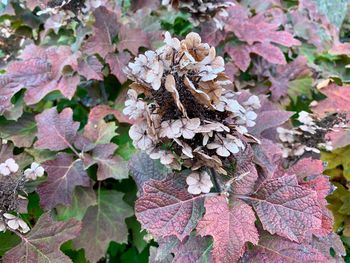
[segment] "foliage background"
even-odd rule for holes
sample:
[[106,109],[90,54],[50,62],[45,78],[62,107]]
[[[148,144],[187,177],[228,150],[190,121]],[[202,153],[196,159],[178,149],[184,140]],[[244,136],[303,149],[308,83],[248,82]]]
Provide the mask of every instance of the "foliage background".
[[[74,55],[81,51],[79,59],[86,61],[92,71],[77,70],[82,79],[72,94],[56,90],[49,90],[39,99],[30,101],[26,96],[25,85],[20,86],[10,100],[14,106],[5,110],[0,118],[0,137],[9,141],[9,147],[14,147],[13,152],[23,160],[22,169],[29,165],[34,158],[39,163],[54,159],[57,151],[71,153],[71,149],[64,147],[58,150],[44,150],[38,147],[38,121],[37,116],[46,110],[55,107],[59,113],[68,108],[72,110],[72,119],[79,124],[79,132],[84,131],[89,124],[101,125],[101,129],[109,131],[103,138],[103,144],[111,143],[118,146],[107,158],[116,158],[118,165],[112,164],[112,169],[121,170],[120,164],[126,165],[136,151],[128,135],[130,123],[121,113],[127,88],[129,83],[121,70],[130,58],[150,48],[161,46],[163,31],[168,30],[175,36],[182,37],[192,31],[197,31],[205,38],[210,39],[210,32],[206,32],[207,24],[196,26],[190,20],[190,13],[160,6],[158,1],[118,1],[110,17],[116,16],[119,24],[115,32],[109,31],[110,42],[108,47],[98,41],[103,39],[104,30],[97,26],[104,19],[90,13],[83,18],[79,16],[79,1],[70,8],[79,19],[68,18],[64,16],[51,17],[47,14],[37,15],[38,11],[45,8],[44,1],[27,1],[26,5],[16,1],[11,2],[3,1],[1,5],[1,27],[9,31],[9,36],[0,38],[0,62],[2,73],[6,73],[6,65],[23,52],[23,47],[32,43],[44,46],[71,46]],[[298,64],[292,64],[299,55],[306,57],[308,70],[307,74],[299,74],[295,77],[286,70],[273,68],[270,75],[256,74],[264,62],[260,56],[254,55],[246,70],[231,62],[236,60],[226,48],[242,44],[242,40],[230,36],[216,45],[218,52],[226,54],[225,58],[230,66],[231,77],[239,89],[251,88],[259,93],[275,94],[270,88],[275,80],[288,86],[275,101],[282,108],[295,112],[315,110],[309,103],[326,99],[326,106],[350,113],[350,93],[346,90],[339,90],[339,94],[330,94],[322,91],[328,84],[345,85],[350,81],[350,48],[337,45],[348,42],[350,37],[350,15],[347,0],[270,1],[241,0],[240,4],[252,13],[270,15],[276,19],[283,19],[285,28],[294,34],[301,42],[300,46],[293,48],[293,55],[286,45],[279,46],[291,67],[303,67]],[[98,171],[100,164],[92,164],[87,170],[88,176],[96,182],[92,187],[88,188],[83,184],[75,188],[71,206],[62,203],[45,206],[36,191],[28,191],[28,212],[21,215],[32,227],[49,206],[55,219],[65,221],[73,218],[84,221],[84,216],[95,208],[106,205],[105,210],[117,211],[123,206],[128,235],[123,235],[117,243],[107,234],[107,246],[93,247],[91,253],[106,255],[98,262],[148,262],[151,247],[157,246],[154,241],[146,242],[148,237],[132,213],[137,195],[137,187],[132,178],[125,174],[125,169],[115,177]],[[350,157],[350,136],[345,134],[341,142],[335,138],[338,148],[331,152],[321,152],[321,159],[327,163],[326,173],[337,188],[328,198],[329,206],[335,217],[334,229],[340,236],[347,249],[346,262],[350,262]],[[86,251],[76,248],[72,241],[66,241],[60,249],[75,262],[86,262]],[[0,257],[20,242],[19,238],[11,232],[0,233]],[[104,121],[96,123],[92,111],[99,105],[107,105],[109,109],[97,116],[104,117]],[[74,75],[71,68],[62,68],[66,77],[73,82]],[[99,38],[92,41],[93,47],[86,47],[86,36]],[[94,233],[86,230],[86,240],[94,239]],[[41,179],[32,184],[33,189],[46,179]],[[98,62],[87,61],[96,53]],[[113,53],[119,60],[112,60],[109,53]],[[269,53],[260,55],[264,58],[271,57]],[[290,123],[299,124],[293,117]],[[34,84],[33,89],[43,86]],[[106,200],[117,200],[108,204]],[[113,218],[113,214],[108,214],[107,218]],[[315,9],[307,8],[309,3]],[[3,87],[0,82],[0,95]],[[316,114],[323,111],[315,109]],[[26,73],[31,70],[29,64]],[[279,17],[276,10],[282,13]],[[97,180],[98,176],[105,180]],[[80,20],[84,20],[83,27]],[[43,129],[47,129],[43,123]]]

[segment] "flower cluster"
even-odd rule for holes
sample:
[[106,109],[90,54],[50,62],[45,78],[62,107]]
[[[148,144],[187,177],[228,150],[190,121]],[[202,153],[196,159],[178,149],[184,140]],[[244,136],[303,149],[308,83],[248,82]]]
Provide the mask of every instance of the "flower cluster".
[[19,167],[15,160],[12,158],[8,158],[4,163],[0,163],[0,175],[7,176],[8,176],[12,173],[14,173],[18,171]]
[[170,5],[181,10],[192,14],[191,20],[197,25],[202,22],[212,19],[218,13],[226,14],[228,13],[224,10],[228,7],[234,5],[233,1],[223,0],[210,0],[212,1],[206,0],[172,0],[174,1],[168,0],[162,0],[162,5]]
[[186,182],[188,186],[188,192],[195,195],[202,193],[209,193],[211,188],[213,187],[213,184],[210,178],[210,176],[206,171],[202,171],[201,173],[194,172],[189,175],[186,179]]
[[222,57],[216,56],[216,49],[203,42],[197,33],[189,33],[183,41],[171,37],[166,31],[164,46],[155,51],[148,51],[136,58],[125,70],[129,78],[135,81],[130,87],[125,108],[123,112],[136,121],[130,128],[129,134],[136,148],[146,151],[150,156],[175,169],[180,169],[182,165],[196,171],[203,167],[210,167],[223,174],[227,173],[223,164],[226,159],[245,149],[247,143],[245,138],[249,137],[254,139],[248,132],[248,127],[254,126],[257,116],[255,112],[260,106],[260,102],[257,96],[252,96],[242,101],[238,98],[240,94],[229,89],[231,83],[225,74],[224,61]]
[[[0,216],[0,232],[4,232],[8,226],[11,230],[16,230],[22,233],[26,233],[29,232],[30,229],[26,222],[20,218],[12,214],[8,213],[4,213],[2,216],[2,220]],[[1,215],[1,210],[0,213]]]
[[42,177],[44,174],[44,168],[39,164],[35,162],[34,162],[30,165],[32,166],[24,171],[24,175],[26,178],[27,179],[31,180],[35,180],[39,177]]
[[283,157],[286,158],[300,157],[306,152],[320,153],[320,149],[331,151],[333,148],[330,141],[326,141],[325,138],[326,133],[336,127],[343,127],[347,126],[345,119],[345,116],[339,115],[330,115],[321,120],[317,120],[314,116],[307,112],[303,111],[299,113],[297,120],[302,124],[292,129],[287,129],[280,127],[277,128],[278,136],[281,142],[280,146],[283,151]]

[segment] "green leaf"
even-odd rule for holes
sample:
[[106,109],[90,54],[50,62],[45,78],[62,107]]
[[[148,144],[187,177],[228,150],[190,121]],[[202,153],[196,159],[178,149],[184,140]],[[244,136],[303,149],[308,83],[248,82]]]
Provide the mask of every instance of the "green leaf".
[[147,243],[144,239],[144,237],[146,233],[146,231],[141,229],[141,225],[140,224],[136,219],[136,217],[131,217],[133,218],[128,218],[126,221],[128,226],[131,231],[132,235],[132,240],[133,246],[134,244],[140,254],[143,250],[144,250],[147,245]]
[[16,121],[12,121],[0,120],[1,129],[0,132],[0,137],[6,139],[10,140],[14,142],[15,146],[20,147],[30,147],[32,144],[36,135],[37,128],[36,127],[36,123],[34,119],[34,115],[27,113],[25,113],[21,118]]
[[86,258],[92,262],[96,262],[105,255],[110,241],[115,241],[119,243],[127,243],[128,232],[125,219],[133,215],[133,209],[123,201],[123,194],[113,190],[99,190],[97,204],[96,206],[89,207],[83,219],[83,227],[80,236],[73,241],[76,248],[85,248]]
[[312,98],[312,89],[313,79],[310,77],[303,77],[305,78],[296,79],[288,83],[288,94],[289,96],[295,104],[297,102],[297,98],[302,95],[310,99]]
[[347,180],[350,181],[350,157],[349,159],[350,153],[350,146],[345,147],[337,149],[331,152],[322,152],[321,154],[321,158],[322,160],[328,162],[327,169],[331,169],[335,168],[340,165],[342,165],[344,171],[344,175]]
[[8,251],[20,243],[21,240],[20,239],[15,233],[8,231],[4,232],[6,233],[0,233],[0,257],[2,256]]
[[72,203],[70,206],[66,206],[60,205],[56,208],[57,215],[56,216],[57,220],[68,220],[66,219],[74,218],[78,220],[82,220],[86,212],[86,211],[89,207],[97,204],[96,196],[95,192],[92,188],[80,187],[76,187],[74,191],[72,199]]

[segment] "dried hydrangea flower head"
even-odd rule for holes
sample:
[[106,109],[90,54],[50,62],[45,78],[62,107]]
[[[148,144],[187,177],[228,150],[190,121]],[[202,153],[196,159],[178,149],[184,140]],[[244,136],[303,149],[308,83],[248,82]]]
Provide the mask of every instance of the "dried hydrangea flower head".
[[326,140],[326,133],[337,127],[347,127],[346,115],[342,114],[335,114],[329,115],[322,119],[318,119],[310,113],[303,111],[299,113],[297,120],[302,124],[292,129],[287,129],[280,127],[277,128],[278,137],[281,143],[279,144],[283,152],[283,157],[291,159],[299,158],[306,152],[320,153],[320,149],[331,151],[333,148],[331,142]]
[[197,33],[189,33],[183,41],[171,37],[166,31],[164,46],[155,51],[147,51],[136,58],[125,70],[129,78],[135,82],[130,87],[124,113],[136,121],[131,127],[129,133],[135,147],[149,153],[151,158],[158,159],[164,164],[176,169],[180,169],[182,165],[197,170],[203,167],[215,168],[218,173],[227,174],[223,162],[245,148],[247,143],[245,139],[248,135],[248,127],[254,126],[257,116],[254,111],[260,107],[260,102],[257,96],[252,96],[242,102],[237,101],[239,94],[228,89],[228,85],[232,84],[224,72],[224,61],[222,57],[216,56],[216,49],[203,42]]
[[218,13],[226,13],[225,10],[228,7],[234,5],[233,1],[227,0],[162,0],[162,5],[170,5],[175,8],[192,14],[191,20],[197,25],[201,22],[211,19]]

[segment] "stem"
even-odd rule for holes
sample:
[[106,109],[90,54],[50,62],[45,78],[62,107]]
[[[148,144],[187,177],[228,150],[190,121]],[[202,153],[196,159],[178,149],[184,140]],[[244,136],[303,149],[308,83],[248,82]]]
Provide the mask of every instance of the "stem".
[[210,168],[211,174],[211,176],[213,180],[215,187],[218,192],[221,192],[221,188],[217,180],[217,175],[216,171],[212,168]]

